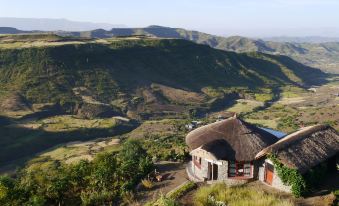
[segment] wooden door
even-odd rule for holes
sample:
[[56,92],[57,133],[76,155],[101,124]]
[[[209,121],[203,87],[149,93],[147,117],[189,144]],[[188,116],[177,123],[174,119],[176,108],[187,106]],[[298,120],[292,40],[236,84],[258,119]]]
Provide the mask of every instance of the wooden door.
[[265,168],[265,182],[269,184],[270,185],[272,185],[273,177],[274,169],[273,165],[266,163]]

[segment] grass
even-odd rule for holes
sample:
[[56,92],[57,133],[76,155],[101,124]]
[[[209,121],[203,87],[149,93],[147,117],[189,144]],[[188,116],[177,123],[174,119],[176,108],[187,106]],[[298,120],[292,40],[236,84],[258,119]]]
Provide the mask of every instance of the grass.
[[261,119],[245,119],[246,121],[250,123],[259,125],[269,128],[275,129],[277,128],[279,119],[273,119],[269,120]]
[[300,97],[305,94],[307,93],[304,89],[294,86],[287,86],[282,88],[282,92],[281,94],[282,98],[289,98]]
[[148,136],[152,136],[156,135],[161,136],[165,136],[177,134],[185,134],[184,128],[183,128],[185,124],[189,122],[190,121],[179,119],[164,119],[160,120],[153,120],[145,121],[137,128],[127,135],[130,137],[135,138],[143,138]]
[[118,121],[114,118],[96,119],[82,119],[75,117],[77,116],[69,115],[58,115],[60,116],[56,116],[42,120],[41,123],[43,124],[44,130],[49,131],[70,131],[82,128],[110,128],[116,126],[117,122]]
[[161,195],[160,198],[155,201],[149,202],[144,205],[147,206],[179,206],[181,205],[174,200],[174,199],[166,197],[165,195]]
[[245,113],[253,111],[255,108],[264,105],[259,101],[249,100],[245,100],[241,99],[236,101],[238,102],[237,103],[231,107],[227,109],[228,111],[235,112],[239,114],[241,113]]
[[[261,54],[256,56],[245,54],[236,54],[213,49],[209,47],[178,39],[126,39],[106,40],[102,43],[91,40],[79,40],[80,44],[71,40],[54,42],[48,40],[42,43],[39,38],[22,42],[26,44],[37,44],[37,47],[14,49],[21,46],[11,42],[12,49],[1,49],[0,61],[4,62],[0,71],[0,87],[22,92],[24,96],[34,103],[55,102],[73,103],[77,100],[72,91],[73,87],[83,86],[96,95],[96,99],[101,102],[108,103],[119,98],[116,97],[121,94],[129,95],[134,93],[134,89],[144,86],[143,82],[150,82],[173,87],[171,91],[184,88],[179,96],[187,96],[185,91],[189,92],[191,98],[199,102],[202,97],[198,95],[193,95],[192,91],[200,91],[204,88],[211,88],[209,92],[212,96],[219,96],[213,88],[245,87],[257,88],[268,87],[270,83],[276,84],[291,82],[278,65],[283,64],[266,60],[274,57]],[[312,81],[316,71],[309,73],[309,69],[300,65],[296,62],[289,62],[289,69],[301,71],[304,82]],[[269,99],[270,94],[265,93],[258,96],[261,101]],[[166,94],[180,102],[172,92],[166,90]],[[45,70],[46,66],[53,69],[53,74]],[[276,75],[275,79],[271,79],[271,75]],[[270,75],[266,73],[269,67]],[[249,70],[257,71],[251,74]],[[263,81],[268,78],[270,82]]]
[[[34,129],[27,127],[33,122],[25,122],[18,124],[13,121],[13,125],[0,125],[0,131],[2,150],[0,154],[0,165],[5,167],[6,165],[10,164],[14,161],[32,156],[52,148],[57,145],[64,144],[67,142],[82,141],[87,141],[99,138],[105,138],[129,132],[135,127],[135,125],[112,119],[84,120],[79,120],[69,116],[51,118],[59,120],[65,119],[66,124],[62,121],[53,123],[53,126],[45,123],[46,128],[41,127]],[[78,150],[86,149],[92,156],[92,154],[102,150],[114,150],[115,145],[109,144],[103,146],[96,142],[90,149],[85,146],[78,147],[82,148],[75,147],[70,151],[71,148],[65,148],[68,150],[61,149],[52,154],[57,158],[54,159],[62,159],[64,154],[67,152],[71,152],[82,153]],[[44,124],[42,119],[40,124]],[[69,160],[71,158],[66,155]]]
[[268,194],[260,190],[256,190],[253,188],[249,188],[244,186],[234,187],[228,187],[224,184],[213,184],[215,185],[200,187],[194,195],[194,201],[196,206],[200,206],[213,205],[217,202],[220,204],[224,203],[225,205],[238,206],[291,206],[294,204],[289,200],[283,199],[277,196],[270,194]]
[[173,191],[167,194],[166,196],[169,198],[176,200],[184,195],[188,192],[192,190],[197,186],[194,182],[188,181],[188,182],[180,186],[180,187]]
[[107,152],[115,152],[120,150],[119,139],[112,139],[98,140],[86,142],[77,142],[69,144],[63,146],[59,146],[55,148],[45,152],[41,154],[37,157],[30,160],[35,164],[39,163],[40,164],[45,164],[50,161],[58,161],[63,162],[69,164],[75,163],[81,160],[93,160],[94,156],[100,153]]
[[141,182],[144,187],[144,188],[148,189],[152,189],[154,185],[152,181],[147,179],[142,179]]
[[256,93],[255,96],[255,100],[261,102],[265,102],[270,101],[273,97],[273,95],[269,93]]

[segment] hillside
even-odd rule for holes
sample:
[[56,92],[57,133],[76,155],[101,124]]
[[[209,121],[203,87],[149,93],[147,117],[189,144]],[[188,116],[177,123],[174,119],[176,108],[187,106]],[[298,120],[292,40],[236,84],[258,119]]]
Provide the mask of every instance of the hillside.
[[337,37],[331,37],[313,36],[297,37],[283,36],[280,36],[276,37],[267,37],[262,39],[266,41],[282,42],[286,42],[301,43],[321,43],[334,42],[338,42],[339,40],[339,38]]
[[315,43],[278,42],[270,41],[266,41],[236,36],[232,37],[222,37],[208,34],[196,31],[190,31],[185,29],[156,26],[151,26],[144,28],[117,28],[107,31],[102,29],[84,32],[58,32],[62,35],[68,35],[97,38],[109,38],[113,36],[145,35],[166,38],[179,38],[193,41],[200,44],[205,44],[215,48],[228,51],[243,52],[250,52],[257,51],[270,54],[276,54],[289,56],[295,60],[312,67],[319,68],[326,72],[339,73],[339,42]]
[[[71,36],[91,38],[108,38],[120,36],[124,36],[143,35],[162,38],[176,38],[188,40],[201,44],[209,45],[214,48],[228,51],[243,52],[260,52],[277,55],[286,55],[303,64],[320,69],[326,72],[339,74],[339,43],[334,38],[329,40],[333,40],[333,42],[322,42],[311,37],[307,40],[303,41],[302,39],[294,38],[269,38],[264,41],[259,39],[252,39],[238,36],[228,37],[222,37],[208,34],[196,31],[191,31],[179,28],[175,28],[156,26],[151,26],[144,28],[114,28],[111,30],[98,29],[96,30],[76,32],[60,31],[56,31],[52,33],[64,36]],[[43,31],[21,31],[14,28],[0,27],[0,34],[9,34],[32,33],[43,33]]]
[[59,37],[49,37],[45,43],[35,39],[40,43],[19,44],[15,39],[16,45],[21,49],[8,47],[8,40],[0,53],[0,85],[3,90],[19,92],[33,103],[60,103],[64,105],[71,105],[79,102],[83,102],[84,96],[91,96],[92,101],[96,100],[104,104],[113,104],[123,112],[148,110],[140,104],[162,103],[160,105],[170,105],[179,99],[170,95],[172,89],[177,89],[185,92],[192,92],[192,97],[197,104],[204,103],[206,99],[212,99],[212,95],[208,94],[207,89],[228,88],[227,94],[237,88],[248,88],[252,90],[285,84],[304,85],[316,84],[324,74],[319,71],[300,64],[285,56],[275,56],[258,53],[248,53],[240,54],[212,49],[207,46],[195,44],[185,40],[167,39],[113,39],[105,41],[81,40],[73,40],[65,39],[64,43]]
[[139,37],[98,39],[66,37],[39,34],[33,35],[1,36],[0,44],[0,121],[4,123],[0,124],[2,152],[0,158],[0,164],[32,155],[59,144],[71,141],[88,140],[103,137],[110,137],[124,133],[136,127],[136,122],[117,122],[111,118],[117,116],[122,116],[143,121],[148,119],[183,118],[187,119],[202,116],[209,112],[221,110],[240,97],[268,101],[279,95],[279,88],[288,85],[295,87],[311,85],[321,83],[326,75],[319,70],[305,66],[285,56],[276,56],[259,53],[237,53],[217,50],[205,45],[196,44],[190,41],[175,39],[163,39]]

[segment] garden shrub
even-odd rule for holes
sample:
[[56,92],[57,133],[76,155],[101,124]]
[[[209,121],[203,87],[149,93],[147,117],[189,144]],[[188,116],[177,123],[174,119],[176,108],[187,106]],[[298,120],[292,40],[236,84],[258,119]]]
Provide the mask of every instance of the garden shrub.
[[269,157],[272,161],[273,162],[278,175],[284,184],[287,185],[291,186],[291,189],[292,193],[295,197],[299,197],[303,195],[307,192],[308,189],[306,181],[304,177],[295,169],[289,168],[282,164],[274,155],[270,155]]
[[193,182],[190,181],[186,183],[176,190],[168,194],[167,197],[172,198],[170,199],[175,199],[175,200],[181,197],[196,187],[196,184]]

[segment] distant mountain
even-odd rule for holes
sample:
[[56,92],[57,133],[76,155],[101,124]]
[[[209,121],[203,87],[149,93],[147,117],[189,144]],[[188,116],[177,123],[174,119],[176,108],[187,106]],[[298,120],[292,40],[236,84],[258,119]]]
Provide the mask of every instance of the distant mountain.
[[179,38],[192,41],[201,44],[209,45],[214,48],[228,51],[243,52],[261,52],[271,54],[288,56],[304,64],[321,69],[326,72],[335,73],[339,73],[339,42],[317,43],[303,43],[281,42],[266,41],[258,39],[252,39],[238,36],[228,37],[222,37],[208,34],[196,31],[191,31],[179,28],[175,28],[156,26],[150,26],[145,28],[115,28],[109,31],[101,29],[97,30],[82,32],[74,32],[70,33],[64,32],[59,32],[60,35],[69,35],[82,37],[103,38],[108,38],[116,36],[144,35],[165,38]]
[[28,33],[32,33],[28,31],[26,32],[27,31],[22,31],[12,27],[0,27],[0,34],[13,34]]
[[262,38],[263,40],[268,41],[281,42],[300,43],[320,43],[335,42],[339,42],[339,37],[326,37],[316,36],[298,37],[292,37],[284,36],[280,36],[278,37],[274,37]]
[[[196,31],[192,31],[179,28],[174,28],[158,26],[150,26],[145,28],[114,28],[110,30],[99,29],[88,31],[69,32],[67,31],[57,31],[53,33],[63,36],[70,36],[96,38],[110,38],[116,36],[121,36],[142,35],[165,38],[176,38],[188,40],[201,44],[209,45],[214,48],[227,51],[242,52],[259,52],[277,55],[286,55],[306,65],[320,69],[326,72],[339,74],[339,42],[315,43],[304,43],[282,42],[266,41],[258,39],[252,39],[238,36],[228,37],[222,37],[208,34]],[[0,34],[2,30],[0,27]]]
[[0,27],[13,27],[22,30],[30,31],[30,30],[53,31],[59,30],[68,31],[85,31],[99,29],[106,29],[108,30],[114,28],[125,27],[124,25],[120,25],[104,23],[81,22],[79,21],[72,21],[65,19],[60,19],[38,18],[20,18],[4,17],[0,17]]
[[70,34],[62,34],[65,35],[72,35],[86,37],[108,38],[114,36],[145,35],[166,38],[180,38],[193,41],[197,43],[209,45],[214,48],[228,51],[243,52],[251,52],[253,51],[271,54],[279,54],[288,56],[306,65],[322,69],[323,71],[333,73],[339,73],[339,42],[317,43],[302,43],[282,42],[264,41],[259,39],[253,39],[237,36],[227,38],[208,34],[196,31],[191,31],[183,29],[155,26],[151,26],[146,28],[115,28],[109,31],[101,30],[96,30],[88,32],[77,32]]

